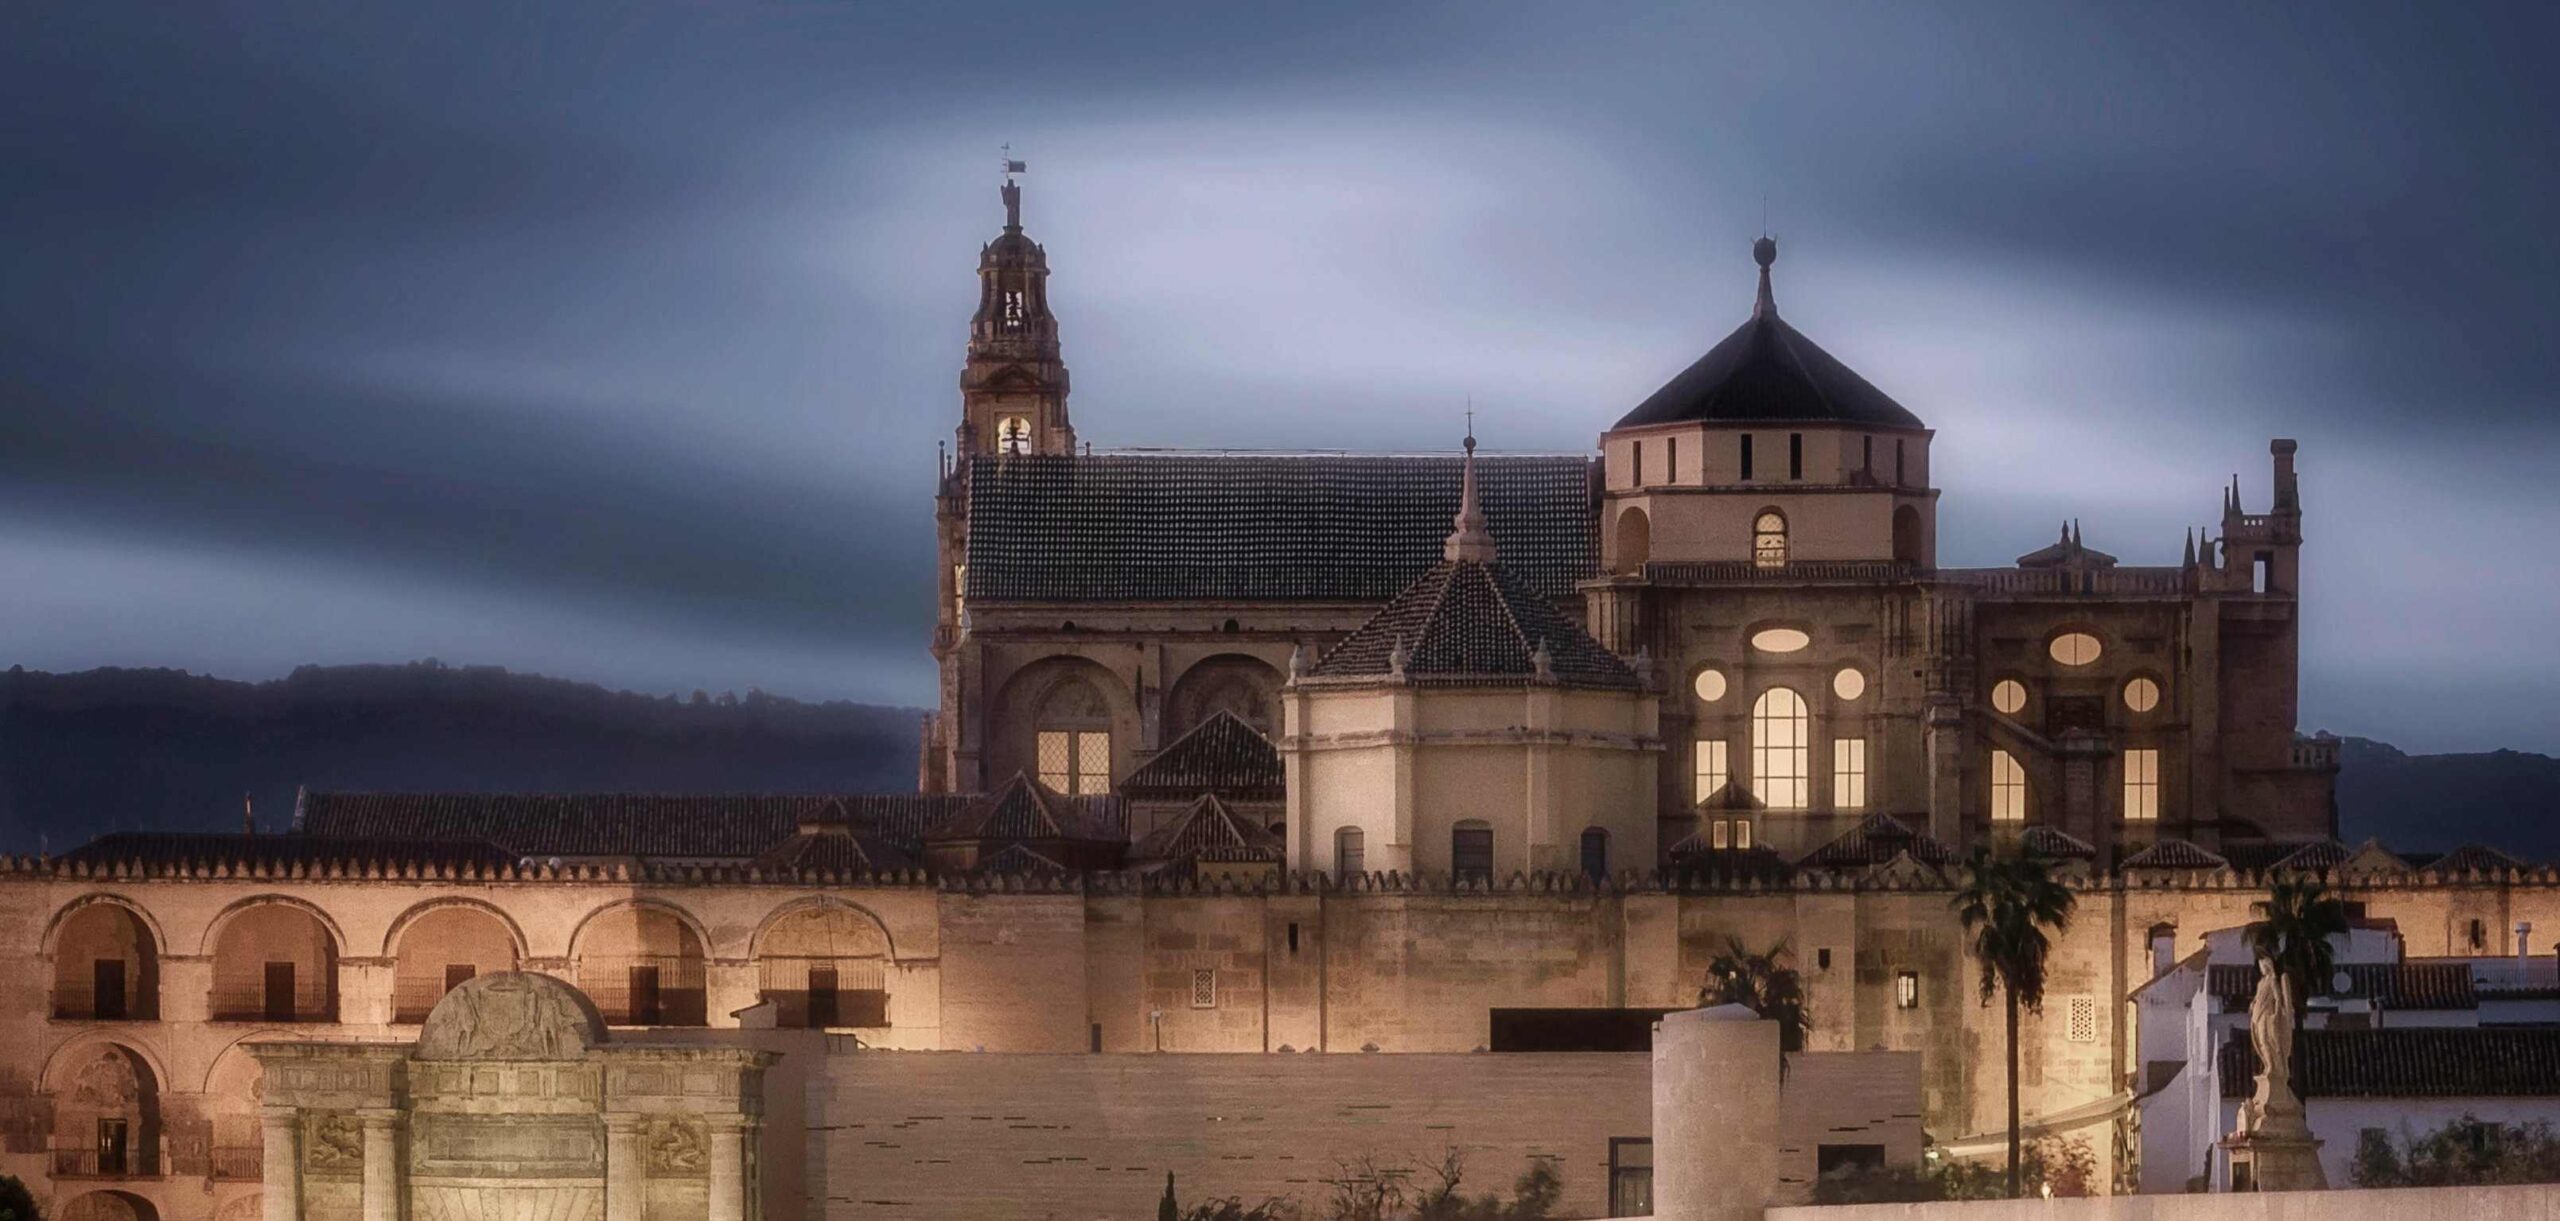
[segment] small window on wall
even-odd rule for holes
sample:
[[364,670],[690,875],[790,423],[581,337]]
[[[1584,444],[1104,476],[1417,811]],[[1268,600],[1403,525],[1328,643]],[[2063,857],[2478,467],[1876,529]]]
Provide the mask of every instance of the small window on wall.
[[2098,1042],[2100,1037],[2098,1005],[2095,996],[2075,995],[2067,999],[2065,1029],[2066,1042],[2089,1044]]
[[1992,691],[1992,704],[1997,711],[2004,715],[2016,715],[2025,707],[2027,695],[2024,685],[2013,679],[2004,679],[1996,683]]
[[1704,802],[1729,782],[1728,743],[1720,739],[1699,741],[1695,743],[1695,795],[1692,802]]
[[1641,440],[1633,441],[1632,454],[1633,477],[1632,486],[1641,487],[1645,484],[1644,461],[1644,446]]
[[1803,433],[1790,433],[1789,480],[1801,480],[1803,476]]
[[2128,749],[2123,755],[2124,779],[2124,818],[2129,821],[2156,821],[2159,816],[2159,750],[2151,748]]
[[1991,755],[1991,812],[1994,822],[2016,823],[2025,821],[2027,808],[2026,778],[2022,766],[2008,751],[1994,750]]
[[1666,439],[1667,459],[1666,481],[1675,484],[1679,481],[1678,468],[1678,448],[1676,436]]
[[1710,846],[1716,850],[1728,850],[1747,851],[1753,847],[1753,825],[1749,819],[1716,819],[1710,825]]
[[1699,671],[1693,683],[1693,688],[1701,703],[1718,703],[1728,691],[1728,680],[1722,672],[1713,668],[1706,668]]
[[1898,1010],[1916,1010],[1919,1006],[1920,996],[1918,972],[1913,971],[1902,971],[1897,973],[1895,988],[1895,1002]]
[[1609,873],[1608,848],[1608,833],[1603,829],[1595,827],[1586,829],[1580,836],[1580,853],[1582,870],[1586,876],[1596,881],[1605,879]]
[[1489,824],[1481,820],[1465,820],[1456,824],[1452,831],[1452,870],[1460,881],[1490,882],[1494,868],[1494,833]]
[[1867,742],[1863,739],[1834,739],[1834,756],[1833,796],[1835,809],[1846,810],[1863,809],[1867,803]]
[[2129,711],[2137,714],[2148,713],[2158,706],[2160,698],[2160,688],[2156,681],[2148,677],[2136,677],[2127,682],[2123,691],[2124,702]]
[[1782,568],[1788,561],[1787,525],[1783,516],[1772,510],[1757,515],[1754,526],[1753,556],[1755,565],[1762,568]]
[[1738,462],[1740,479],[1745,482],[1754,479],[1754,455],[1753,436],[1747,432],[1739,435],[1739,449]]
[[1344,827],[1337,830],[1335,838],[1335,864],[1338,873],[1344,876],[1365,874],[1365,832],[1358,827]]
[[1041,731],[1038,736],[1039,781],[1055,792],[1073,795],[1106,794],[1109,790],[1110,743],[1108,731]]
[[1190,1005],[1196,1009],[1214,1009],[1217,1004],[1217,974],[1215,969],[1198,969],[1193,971]]
[[1622,1218],[1648,1216],[1653,1213],[1653,1143],[1650,1137],[1620,1137],[1609,1140],[1609,1216]]
[[2066,632],[2054,637],[2050,643],[2049,652],[2054,661],[2065,666],[2077,667],[2091,664],[2098,660],[2104,651],[2097,637],[2084,632]]

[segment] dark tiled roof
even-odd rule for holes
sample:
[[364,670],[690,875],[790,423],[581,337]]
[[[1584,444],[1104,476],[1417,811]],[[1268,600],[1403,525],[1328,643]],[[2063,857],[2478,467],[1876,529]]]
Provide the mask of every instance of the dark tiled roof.
[[[2478,1006],[2470,967],[2465,963],[2400,963],[2344,964],[2335,969],[2349,976],[2348,998],[2377,1000],[2385,1010],[2471,1010]],[[2245,1008],[2257,987],[2259,972],[2255,964],[2217,964],[2209,967],[2207,985],[2209,993],[2229,1006]]]
[[848,823],[809,824],[755,858],[757,867],[768,871],[861,874],[916,868],[918,864],[908,853],[878,837],[858,833]]
[[2175,870],[2224,868],[2230,862],[2187,841],[2176,839],[2163,839],[2120,862],[2120,869],[2166,869]]
[[1080,840],[1126,842],[1126,822],[1119,798],[1106,795],[1069,796],[1053,793],[1020,772],[993,793],[972,802],[960,815],[925,835],[928,841],[962,841]]
[[1797,861],[1803,868],[1856,868],[1888,863],[1905,850],[1923,864],[1942,864],[1953,858],[1949,848],[1919,833],[1888,815],[1873,814],[1847,833]]
[[2018,567],[2032,569],[2055,568],[2113,568],[2118,562],[2117,557],[2085,546],[2069,524],[2063,527],[2060,541],[2018,557],[2016,562]]
[[1324,656],[1308,675],[1317,680],[1387,677],[1393,670],[1396,649],[1409,651],[1402,672],[1409,678],[1486,678],[1529,679],[1537,674],[1536,650],[1544,644],[1552,679],[1566,685],[1638,689],[1635,671],[1557,611],[1552,602],[1520,588],[1509,576],[1506,564],[1446,559],[1425,572],[1385,607]]
[[2057,828],[2044,825],[2030,826],[2020,839],[2024,853],[2052,860],[2093,860],[2097,854],[2094,846]]
[[1281,837],[1246,817],[1235,814],[1214,795],[1204,794],[1181,816],[1143,839],[1132,854],[1134,859],[1143,861],[1280,862],[1286,847]]
[[[978,457],[970,468],[967,597],[976,602],[1179,601],[1384,603],[1439,559],[1459,498],[1460,462],[1456,456],[1168,455]],[[1560,598],[1595,571],[1596,517],[1587,458],[1577,456],[1478,457],[1482,505],[1515,579],[1536,596]]]
[[[2297,1054],[2302,1064],[2306,1094],[2312,1097],[2443,1098],[2560,1096],[2560,1027],[2424,1027],[2369,1030],[2308,1030],[2301,1033]],[[2243,1031],[2221,1048],[2221,1089],[2226,1098],[2247,1098],[2254,1084],[2258,1061]]]
[[908,849],[920,843],[925,831],[964,810],[973,798],[939,794],[841,794],[733,795],[458,793],[310,793],[301,801],[300,826],[310,836],[419,840],[486,840],[528,857],[628,856],[705,859],[754,857],[792,834],[805,821],[844,821]]
[[2425,872],[2438,874],[2479,873],[2496,873],[2527,867],[2525,862],[2504,852],[2478,844],[2467,844],[2427,864]]
[[1284,771],[1275,747],[1267,738],[1230,712],[1221,710],[1180,737],[1131,774],[1120,786],[1122,793],[1133,798],[1160,797],[1188,798],[1204,793],[1216,793],[1235,800],[1279,800],[1285,797]]
[[1782,855],[1769,848],[1758,846],[1748,849],[1715,849],[1707,828],[1701,828],[1674,844],[1667,853],[1676,873],[1701,881],[1733,881],[1746,880],[1773,882],[1791,877],[1795,869]]
[[980,871],[987,873],[1035,874],[1065,874],[1071,872],[1065,865],[1023,844],[1017,843],[1007,846],[986,859],[980,866]]
[[1925,427],[1918,418],[1782,320],[1773,305],[1765,307],[1616,423],[1620,427],[1688,421],[1739,422],[1836,421],[1906,429]]
[[373,838],[321,838],[303,834],[120,832],[101,835],[59,858],[74,865],[114,866],[119,865],[155,868],[321,865],[360,866],[472,866],[500,868],[515,864],[519,855],[483,839],[427,841]]

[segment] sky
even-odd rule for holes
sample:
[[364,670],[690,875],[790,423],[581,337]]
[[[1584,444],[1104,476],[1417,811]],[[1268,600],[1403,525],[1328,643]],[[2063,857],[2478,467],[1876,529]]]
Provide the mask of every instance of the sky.
[[1791,321],[1935,427],[1943,563],[2006,564],[2078,518],[2088,543],[2135,563],[2172,563],[2236,472],[2248,505],[2266,506],[2270,436],[2298,437],[2306,522],[2302,724],[2425,750],[2560,749],[2560,326],[2559,8],[2329,4],[1228,5],[724,3],[244,3],[7,5],[0,27],[0,663],[47,669],[157,665],[256,679],[301,665],[440,657],[635,687],[929,704],[934,445],[953,428],[977,248],[1000,228],[999,157],[1026,159],[1025,228],[1049,250],[1079,436],[1100,446],[1448,449],[1471,401],[1489,448],[1575,452],[1748,314],[1753,236],[1778,236],[1777,299]]

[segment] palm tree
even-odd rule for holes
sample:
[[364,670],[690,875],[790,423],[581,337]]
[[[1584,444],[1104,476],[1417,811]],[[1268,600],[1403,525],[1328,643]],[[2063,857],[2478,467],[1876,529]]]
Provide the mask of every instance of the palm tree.
[[1727,951],[1714,958],[1708,968],[1709,980],[1700,997],[1700,1005],[1741,1004],[1766,1019],[1778,1022],[1782,1053],[1801,1052],[1811,1016],[1797,971],[1784,963],[1792,956],[1783,940],[1757,954],[1748,951],[1739,938],[1729,938]]
[[2021,1008],[2040,1013],[2052,934],[2066,929],[2076,901],[2072,892],[2050,874],[2048,863],[2038,857],[1995,857],[1988,848],[1978,848],[1961,866],[1959,887],[1952,901],[1968,937],[1970,953],[1980,968],[1980,1000],[1987,1005],[1996,990],[2006,997],[2008,1193],[2013,1198],[2020,1194],[2021,1118],[2019,1076],[2019,1029]]
[[2253,905],[2262,917],[2248,926],[2246,938],[2254,956],[2271,963],[2294,997],[2292,1041],[2296,1044],[2288,1084],[2297,1100],[2303,1097],[2304,1071],[2299,1052],[2300,1032],[2305,1029],[2309,997],[2325,993],[2336,963],[2331,938],[2348,933],[2349,921],[2346,905],[2316,880],[2302,877],[2275,881],[2267,898]]

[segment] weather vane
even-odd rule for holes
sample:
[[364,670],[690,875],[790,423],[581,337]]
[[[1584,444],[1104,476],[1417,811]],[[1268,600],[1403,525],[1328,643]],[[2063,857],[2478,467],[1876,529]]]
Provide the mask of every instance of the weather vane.
[[1000,146],[1003,156],[1002,162],[1005,173],[1009,176],[1013,174],[1027,172],[1027,164],[1025,160],[1013,158],[1009,140]]

